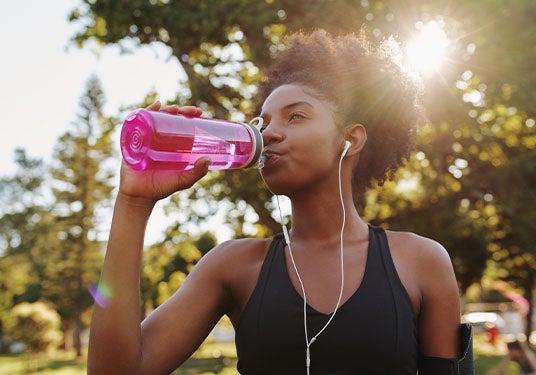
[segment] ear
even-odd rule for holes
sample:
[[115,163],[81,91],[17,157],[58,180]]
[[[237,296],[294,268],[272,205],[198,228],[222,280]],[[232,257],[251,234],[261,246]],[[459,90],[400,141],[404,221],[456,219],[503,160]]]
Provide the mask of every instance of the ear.
[[360,124],[355,124],[345,129],[345,139],[351,142],[351,145],[348,150],[346,154],[348,156],[359,154],[362,150],[367,140],[367,134],[366,130],[364,126]]

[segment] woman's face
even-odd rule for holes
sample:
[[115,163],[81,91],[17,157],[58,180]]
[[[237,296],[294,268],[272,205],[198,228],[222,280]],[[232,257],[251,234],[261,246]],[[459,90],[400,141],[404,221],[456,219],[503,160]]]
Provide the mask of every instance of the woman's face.
[[261,115],[264,120],[263,138],[265,147],[263,152],[266,159],[261,173],[269,188],[276,194],[292,195],[292,193],[304,189],[316,189],[329,181],[328,176],[337,175],[338,161],[342,151],[344,141],[341,130],[335,124],[333,113],[333,105],[326,101],[318,98],[314,91],[306,86],[298,84],[286,84],[277,88],[268,96],[263,105]]

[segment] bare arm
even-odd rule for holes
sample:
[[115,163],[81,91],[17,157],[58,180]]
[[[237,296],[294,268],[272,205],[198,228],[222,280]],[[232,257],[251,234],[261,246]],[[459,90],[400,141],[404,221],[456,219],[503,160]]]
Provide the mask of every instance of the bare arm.
[[[169,195],[176,191],[190,187],[207,172],[208,160],[200,160],[192,170],[180,173],[171,171],[153,171],[135,172],[123,164],[121,171],[121,179],[118,196],[116,200],[108,244],[99,286],[109,289],[110,295],[105,304],[96,304],[91,322],[88,361],[88,374],[141,374],[142,355],[142,336],[140,324],[139,289],[142,252],[146,224],[156,201]],[[200,109],[189,107],[180,109],[174,106],[161,109],[173,113],[185,113],[193,115],[200,115]],[[160,110],[160,103],[156,103],[148,109]]]
[[143,240],[146,223],[149,217],[152,207],[139,204],[129,197],[119,196],[115,204],[109,241],[100,283],[101,287],[109,289],[110,295],[102,306],[95,304],[90,330],[90,335],[88,359],[88,374],[136,373],[140,362],[141,346],[140,328],[139,285]]
[[188,276],[183,284],[174,295],[147,317],[142,324],[142,343],[143,357],[142,374],[170,373],[187,359],[199,346],[222,316],[229,311],[231,298],[225,279],[225,270],[233,269],[234,263],[227,254],[234,251],[228,247],[228,243],[224,243],[205,255]]
[[423,239],[422,248],[422,260],[418,271],[420,280],[422,300],[418,319],[420,351],[422,356],[446,358],[458,358],[460,354],[459,339],[460,311],[459,291],[450,259],[444,248],[433,240]]

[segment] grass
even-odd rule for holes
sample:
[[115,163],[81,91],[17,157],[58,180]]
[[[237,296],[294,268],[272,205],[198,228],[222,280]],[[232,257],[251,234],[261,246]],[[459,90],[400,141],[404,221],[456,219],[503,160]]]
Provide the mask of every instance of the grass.
[[[74,353],[62,352],[33,354],[27,353],[16,355],[0,355],[0,375],[32,375],[36,374],[45,375],[87,375],[86,358],[75,359]],[[187,361],[178,369],[171,374],[176,375],[196,375],[200,374],[207,375],[237,375],[236,364],[236,354],[234,343],[209,343],[202,344],[200,349]]]
[[[82,358],[77,360],[72,353],[58,352],[49,354],[0,355],[0,375],[31,375],[35,374],[46,375],[86,375],[86,359]],[[233,343],[205,343],[195,354],[178,369],[174,371],[172,375],[192,375],[196,374],[209,375],[237,375],[236,366],[236,353]],[[476,375],[485,375],[502,360],[503,354],[498,347],[493,346],[486,342],[485,336],[476,335],[474,339],[474,348]],[[512,365],[506,375],[515,375],[521,373]]]
[[[46,375],[86,375],[87,371],[85,358],[75,360],[71,354],[65,353],[56,353],[46,355],[40,354],[0,355],[0,374],[5,375],[31,375],[35,374]],[[191,358],[172,374],[175,375],[214,374],[227,375],[234,375],[239,373],[236,370],[236,359],[224,357],[218,358]]]
[[[491,369],[492,369],[499,364],[506,354],[506,347],[502,344],[492,345],[487,340],[487,334],[474,334],[474,343],[473,348],[475,360],[475,375],[485,375],[489,373]],[[506,372],[502,375],[517,375],[521,374],[517,365],[512,362],[508,367]]]
[[212,375],[216,374],[221,375],[235,375],[239,374],[236,369],[236,351],[234,343],[223,343],[205,342],[194,354],[191,358],[184,363],[180,368],[174,371],[171,375],[193,375],[195,374]]
[[34,354],[4,355],[0,356],[0,374],[11,375],[29,375],[33,374],[50,375],[82,375],[86,374],[86,363],[85,358],[77,360],[72,353],[61,352],[46,354]]

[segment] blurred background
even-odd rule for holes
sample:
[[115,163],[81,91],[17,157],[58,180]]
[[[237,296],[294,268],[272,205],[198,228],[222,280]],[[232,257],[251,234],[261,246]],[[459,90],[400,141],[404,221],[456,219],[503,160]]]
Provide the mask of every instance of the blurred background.
[[[206,116],[246,121],[255,116],[253,105],[262,70],[282,47],[282,37],[293,31],[323,28],[333,33],[361,32],[363,24],[372,41],[395,36],[402,47],[401,61],[423,78],[428,123],[418,132],[418,148],[407,164],[384,186],[371,189],[357,205],[366,221],[395,230],[410,230],[441,242],[449,251],[459,282],[464,321],[474,324],[477,374],[520,374],[521,366],[514,361],[496,370],[507,356],[507,342],[518,340],[529,350],[536,345],[534,302],[536,286],[536,68],[536,2],[532,0],[383,0],[215,0],[87,0],[30,1],[0,3],[2,54],[0,61],[0,105],[4,135],[0,140],[0,374],[84,374],[87,330],[95,295],[106,296],[106,291],[94,289],[101,268],[120,161],[118,130],[128,112],[156,101],[201,106]],[[264,186],[256,169],[233,171],[213,171],[196,186],[161,202],[147,229],[140,308],[144,316],[169,297],[204,253],[221,241],[232,238],[270,236],[279,231],[271,194]],[[224,318],[200,349],[176,374],[236,374],[232,326]]]

